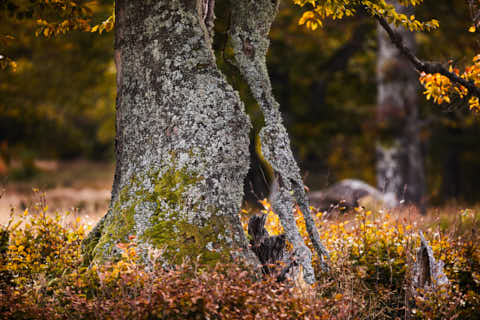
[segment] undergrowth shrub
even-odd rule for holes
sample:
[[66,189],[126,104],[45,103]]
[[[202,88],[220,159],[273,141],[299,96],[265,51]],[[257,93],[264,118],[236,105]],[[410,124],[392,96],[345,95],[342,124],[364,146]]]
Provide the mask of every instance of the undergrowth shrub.
[[[314,286],[305,288],[290,282],[280,283],[270,278],[259,280],[243,263],[219,264],[214,267],[204,266],[191,260],[168,270],[160,265],[162,250],[151,250],[147,255],[147,263],[140,261],[135,237],[131,236],[129,242],[116,244],[123,253],[119,260],[100,265],[84,266],[81,254],[81,242],[87,231],[81,224],[63,225],[61,215],[50,216],[44,204],[37,210],[27,211],[0,229],[0,318],[11,319],[406,319],[478,319],[480,307],[480,253],[477,229],[479,214],[464,210],[449,230],[430,225],[424,232],[428,237],[436,258],[445,262],[445,271],[451,284],[433,291],[412,291],[411,272],[419,242],[417,226],[400,217],[395,219],[386,214],[358,209],[350,220],[336,221],[322,220],[322,213],[314,211],[323,241],[331,255],[329,272],[321,272],[319,261],[315,260],[318,281]],[[267,202],[263,202],[267,219],[266,228],[272,235],[283,233],[278,218]],[[303,217],[296,211],[297,226],[310,247]]]
[[431,242],[432,248],[436,256],[445,262],[445,273],[450,280],[451,286],[435,292],[426,294],[425,297],[416,300],[419,307],[418,313],[424,318],[431,318],[446,319],[450,317],[454,314],[459,319],[480,319],[480,236],[478,232],[480,225],[480,213],[469,209],[460,211],[460,212],[451,223],[451,227],[443,232],[438,227],[436,232],[433,232],[433,238]]
[[[470,210],[462,210],[454,221],[450,221],[450,228],[445,228],[437,223],[419,226],[405,215],[399,214],[395,217],[383,212],[373,212],[360,208],[355,208],[353,218],[342,217],[341,221],[322,220],[322,213],[310,208],[316,219],[322,241],[331,255],[329,274],[322,273],[318,259],[314,260],[316,272],[322,285],[317,288],[317,294],[323,298],[336,297],[339,303],[344,303],[349,318],[376,319],[416,318],[421,319],[480,319],[480,236],[477,231],[480,226],[480,214]],[[431,292],[414,292],[412,286],[412,267],[416,259],[416,252],[420,245],[419,230],[425,230],[436,259],[445,262],[444,270],[450,281],[450,285]],[[261,201],[265,209],[261,212],[267,215],[266,229],[273,235],[282,234],[283,230],[279,219],[267,201]],[[308,246],[314,252],[313,247],[310,242],[302,214],[297,207],[294,214],[300,232]]]

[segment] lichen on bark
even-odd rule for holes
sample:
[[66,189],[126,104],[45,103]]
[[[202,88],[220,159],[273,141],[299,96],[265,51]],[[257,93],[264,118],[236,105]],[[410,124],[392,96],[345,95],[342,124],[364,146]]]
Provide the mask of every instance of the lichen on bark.
[[[116,0],[115,59],[117,67],[117,109],[115,150],[117,159],[110,209],[84,243],[88,256],[97,261],[115,255],[116,245],[134,235],[140,248],[165,247],[165,258],[174,264],[184,257],[200,254],[208,261],[215,262],[241,249],[241,255],[254,265],[258,265],[258,260],[249,249],[238,215],[243,194],[243,183],[249,167],[249,133],[251,126],[239,96],[227,82],[223,74],[218,70],[212,48],[211,25],[213,0],[168,0],[148,1]],[[276,191],[272,198],[272,205],[280,217],[288,240],[293,244],[295,259],[302,265],[305,280],[311,284],[315,279],[311,261],[311,253],[298,232],[293,215],[296,203],[303,212],[312,243],[321,258],[329,256],[321,244],[311,216],[300,173],[290,148],[290,142],[280,114],[279,107],[272,94],[265,58],[269,45],[268,34],[278,7],[278,1],[266,0],[232,0],[230,4],[233,11],[230,33],[237,63],[264,115],[266,125],[260,133],[263,155],[274,170]]]
[[[240,98],[217,68],[207,27],[203,18],[202,0],[193,1],[179,0],[139,1],[117,0],[116,5],[116,59],[118,74],[117,78],[116,149],[117,164],[109,212],[91,233],[83,245],[93,258],[107,257],[117,241],[126,241],[123,230],[111,241],[107,240],[112,230],[122,230],[117,224],[128,225],[131,230],[127,235],[136,235],[139,246],[166,246],[172,248],[166,255],[176,261],[182,255],[189,255],[193,245],[205,257],[212,260],[220,259],[220,253],[242,249],[244,257],[251,263],[258,263],[248,246],[238,215],[243,195],[243,182],[248,170],[249,156],[248,150],[250,123]],[[178,242],[178,248],[173,250],[174,240]],[[179,184],[178,188],[172,188],[175,181]]]
[[265,125],[260,132],[262,154],[272,167],[275,173],[275,185],[271,197],[272,207],[279,216],[285,231],[286,237],[293,245],[296,258],[303,267],[304,280],[310,283],[316,281],[311,263],[311,253],[301,237],[292,214],[296,204],[298,204],[304,216],[311,240],[325,268],[324,258],[328,258],[328,253],[322,245],[312,217],[310,213],[308,201],[298,167],[291,150],[289,137],[283,124],[278,102],[274,98],[266,64],[266,56],[269,45],[268,33],[277,13],[279,1],[265,0],[252,1],[248,0],[230,0],[232,11],[230,28],[229,32],[237,66],[248,84],[252,94],[262,110],[265,120]]

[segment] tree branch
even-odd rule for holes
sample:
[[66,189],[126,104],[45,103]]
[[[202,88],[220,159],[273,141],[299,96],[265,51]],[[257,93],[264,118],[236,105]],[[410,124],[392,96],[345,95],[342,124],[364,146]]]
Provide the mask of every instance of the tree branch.
[[471,81],[466,80],[451,72],[441,64],[437,62],[429,62],[423,61],[413,54],[411,50],[407,47],[405,45],[401,36],[393,30],[387,21],[382,16],[374,15],[375,18],[387,33],[392,42],[405,57],[412,63],[416,70],[430,74],[438,73],[446,77],[453,82],[461,85],[468,89],[469,93],[474,96],[480,98],[480,88],[478,87]]

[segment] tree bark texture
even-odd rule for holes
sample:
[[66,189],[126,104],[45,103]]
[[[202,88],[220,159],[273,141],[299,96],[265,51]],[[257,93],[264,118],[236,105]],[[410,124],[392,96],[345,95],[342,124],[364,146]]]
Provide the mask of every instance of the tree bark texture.
[[212,0],[166,0],[150,1],[116,0],[115,57],[117,66],[116,155],[117,163],[114,180],[110,210],[95,228],[83,245],[88,256],[95,260],[108,258],[118,251],[115,245],[119,242],[126,242],[134,236],[140,247],[146,249],[152,247],[165,248],[164,255],[172,263],[179,262],[186,256],[196,258],[199,254],[205,261],[217,261],[231,254],[231,250],[243,249],[243,255],[252,262],[258,261],[250,251],[238,217],[243,193],[243,182],[249,167],[249,137],[250,123],[238,94],[228,83],[217,67],[211,46]]
[[434,257],[432,248],[424,237],[423,233],[420,230],[420,248],[417,249],[416,260],[413,265],[412,272],[412,295],[415,297],[419,296],[421,292],[426,292],[439,289],[442,286],[449,284],[449,280],[443,270],[444,262],[441,260],[436,260]]
[[[378,26],[377,83],[378,87],[377,106],[377,119],[379,130],[379,138],[377,142],[377,187],[383,192],[396,198],[398,203],[403,199],[405,203],[417,205],[423,212],[425,204],[425,176],[419,129],[420,131],[418,105],[418,75],[409,62],[394,45],[382,27]],[[415,48],[415,38],[413,33],[402,28],[391,26],[403,39],[407,47],[414,52]],[[400,6],[397,2],[393,2],[399,12],[404,13],[408,16],[414,13],[412,9]]]
[[272,207],[279,216],[287,239],[294,246],[294,257],[303,268],[304,279],[308,283],[313,283],[315,279],[311,261],[312,254],[304,242],[298,230],[293,213],[297,204],[303,213],[310,239],[325,268],[325,258],[328,258],[328,254],[321,242],[309,209],[308,199],[305,192],[299,169],[290,147],[290,141],[286,130],[283,124],[278,102],[274,98],[266,63],[266,56],[269,45],[268,35],[273,21],[277,13],[279,1],[265,0],[248,1],[231,0],[232,15],[229,33],[233,48],[237,66],[248,84],[251,92],[261,109],[265,120],[265,125],[259,133],[262,153],[265,159],[273,168],[275,177],[270,197]]
[[[214,0],[166,0],[148,1],[116,0],[116,37],[117,91],[116,150],[117,164],[113,186],[110,210],[94,229],[83,244],[88,258],[94,261],[107,259],[119,252],[116,244],[134,239],[145,254],[151,247],[164,248],[165,264],[177,263],[186,257],[195,258],[200,255],[203,260],[214,263],[237,253],[258,267],[258,260],[249,247],[239,219],[244,183],[249,167],[249,142],[250,122],[238,93],[231,87],[217,67],[212,47]],[[291,152],[289,139],[281,120],[278,103],[273,98],[265,60],[268,44],[268,33],[279,3],[269,0],[239,0],[231,2],[232,20],[230,34],[238,66],[263,111],[267,125],[261,132],[263,154],[275,170],[277,186],[272,202],[286,232],[285,238],[293,244],[295,260],[303,267],[305,280],[311,284],[315,279],[311,262],[311,253],[298,232],[293,214],[296,203],[301,207],[314,245],[321,257],[329,256],[320,241],[308,208],[308,203],[298,168]]]

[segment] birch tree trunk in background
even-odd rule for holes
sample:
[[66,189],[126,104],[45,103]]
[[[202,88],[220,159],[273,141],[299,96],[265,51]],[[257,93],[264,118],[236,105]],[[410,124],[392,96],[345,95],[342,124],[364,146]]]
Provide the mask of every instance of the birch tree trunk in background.
[[[379,129],[379,138],[377,142],[377,187],[385,193],[396,198],[398,203],[402,200],[407,204],[413,204],[419,207],[423,213],[425,209],[425,176],[419,129],[418,92],[419,88],[418,81],[418,75],[411,65],[394,45],[382,27],[378,25],[377,88],[377,121]],[[416,46],[414,34],[401,27],[397,28],[391,27],[402,37],[407,47],[414,51]],[[409,16],[414,13],[412,9],[407,9],[393,2],[399,12]]]
[[[249,166],[249,140],[250,122],[238,93],[229,85],[217,66],[212,48],[214,0],[163,0],[151,1],[117,0],[115,35],[117,74],[116,155],[117,163],[109,212],[98,224],[83,244],[88,259],[99,260],[108,259],[118,251],[116,244],[134,238],[141,248],[165,248],[164,256],[168,263],[179,263],[186,257],[195,258],[200,255],[204,261],[214,263],[229,257],[240,248],[241,255],[254,265],[258,261],[249,248],[239,218],[244,182]],[[238,66],[265,114],[267,126],[262,132],[262,146],[267,160],[271,162],[277,176],[279,192],[273,202],[281,217],[287,238],[294,245],[294,258],[303,266],[305,280],[310,283],[314,281],[310,252],[300,236],[292,214],[296,201],[303,210],[314,245],[322,249],[308,206],[299,171],[291,152],[289,139],[281,121],[278,105],[273,98],[265,62],[270,26],[276,14],[278,2],[269,0],[238,0],[230,3],[232,22],[231,36]]]

